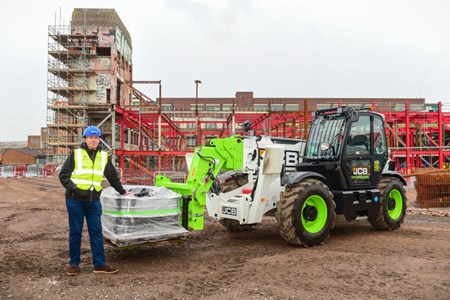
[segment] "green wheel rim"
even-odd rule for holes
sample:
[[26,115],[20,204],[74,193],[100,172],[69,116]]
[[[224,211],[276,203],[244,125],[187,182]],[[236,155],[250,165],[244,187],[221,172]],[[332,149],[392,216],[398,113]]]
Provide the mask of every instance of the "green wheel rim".
[[301,219],[304,229],[308,232],[313,234],[318,232],[322,230],[326,223],[328,214],[326,202],[322,197],[317,195],[313,195],[307,199],[302,207],[301,214]]
[[403,210],[403,199],[402,195],[400,191],[396,189],[392,189],[388,196],[388,211],[389,217],[393,219],[394,220],[398,219],[401,215]]

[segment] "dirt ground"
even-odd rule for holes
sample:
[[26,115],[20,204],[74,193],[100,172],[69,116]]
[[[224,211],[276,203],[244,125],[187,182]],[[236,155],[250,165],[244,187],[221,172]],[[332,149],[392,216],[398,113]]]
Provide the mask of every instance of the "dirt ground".
[[[399,230],[391,232],[376,231],[364,220],[349,222],[338,220],[327,245],[309,248],[297,248],[286,243],[278,233],[275,218],[268,217],[251,232],[231,233],[214,220],[208,219],[204,231],[192,233],[183,243],[168,242],[126,250],[118,250],[111,246],[105,246],[108,263],[120,269],[119,273],[112,275],[98,275],[92,273],[90,250],[86,231],[83,237],[81,274],[74,277],[65,276],[65,271],[68,261],[68,225],[62,189],[56,179],[0,179],[0,299],[208,299],[450,299],[450,217],[426,215],[409,211],[405,222]],[[414,190],[408,190],[410,206],[414,206]]]

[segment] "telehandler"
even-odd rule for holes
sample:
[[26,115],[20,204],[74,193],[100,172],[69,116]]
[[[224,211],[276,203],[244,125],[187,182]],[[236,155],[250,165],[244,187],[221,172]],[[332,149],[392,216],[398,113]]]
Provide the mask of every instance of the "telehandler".
[[[162,174],[156,177],[156,186],[163,186],[181,194],[181,225],[190,230],[203,230],[206,205],[208,215],[218,220],[231,231],[249,230],[261,223],[264,215],[275,212],[280,234],[290,244],[307,247],[322,244],[327,240],[333,227],[336,214],[342,214],[348,221],[365,216],[373,227],[380,230],[397,230],[404,220],[406,207],[405,180],[399,173],[395,172],[389,159],[383,115],[369,110],[344,107],[316,111],[306,142],[301,140],[269,137],[239,136],[212,139],[207,146],[196,147],[186,182],[177,184]],[[227,180],[222,178],[222,171],[232,171]]]

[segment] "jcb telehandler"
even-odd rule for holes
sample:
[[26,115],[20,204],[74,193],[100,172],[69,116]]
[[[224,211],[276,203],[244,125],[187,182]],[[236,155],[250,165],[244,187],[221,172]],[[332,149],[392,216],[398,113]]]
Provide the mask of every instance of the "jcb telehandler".
[[[263,137],[245,137],[239,136],[212,139],[207,146],[196,148],[186,183],[175,183],[163,175],[156,177],[156,186],[163,186],[181,194],[182,224],[186,229],[203,230],[205,205],[209,214],[231,230],[248,230],[261,222],[264,215],[274,211],[281,236],[292,245],[313,246],[326,241],[334,224],[335,214],[343,214],[348,221],[365,216],[374,228],[384,230],[398,229],[404,220],[406,207],[405,180],[400,174],[391,170],[386,140],[383,115],[370,111],[345,107],[317,111],[311,125],[306,144],[299,140]],[[234,171],[228,179],[220,179],[222,171]]]

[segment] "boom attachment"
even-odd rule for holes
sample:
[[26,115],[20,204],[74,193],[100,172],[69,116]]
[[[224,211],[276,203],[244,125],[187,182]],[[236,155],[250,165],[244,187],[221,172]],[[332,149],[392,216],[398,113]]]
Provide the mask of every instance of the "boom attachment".
[[243,168],[244,160],[244,142],[241,136],[223,138],[216,138],[210,141],[208,146],[196,147],[186,183],[179,183],[173,182],[167,177],[161,174],[155,178],[155,186],[163,186],[172,190],[182,195],[182,199],[180,204],[183,210],[184,221],[182,225],[187,229],[196,230],[202,230],[204,225],[204,214],[206,202],[206,195],[213,185],[217,176],[221,170],[232,171],[238,170]]

